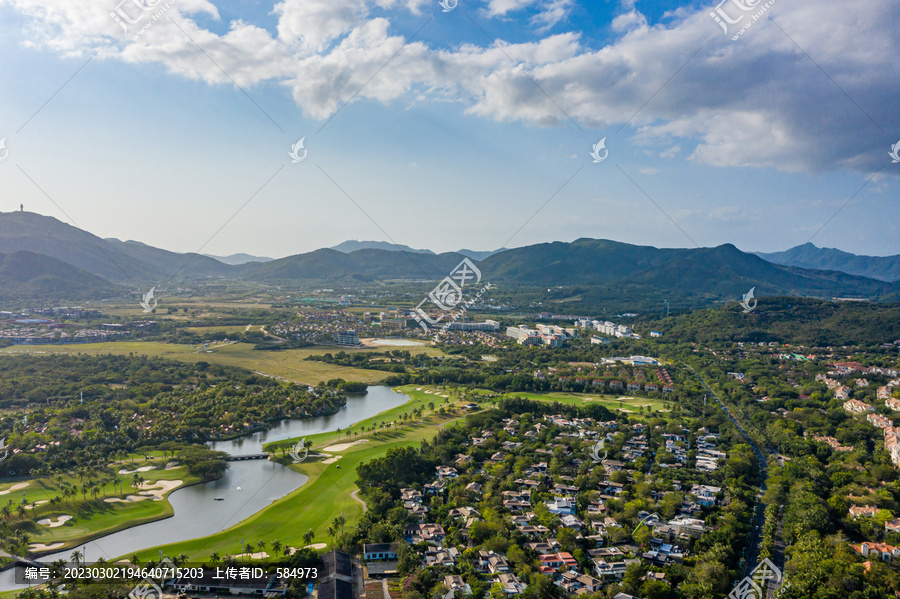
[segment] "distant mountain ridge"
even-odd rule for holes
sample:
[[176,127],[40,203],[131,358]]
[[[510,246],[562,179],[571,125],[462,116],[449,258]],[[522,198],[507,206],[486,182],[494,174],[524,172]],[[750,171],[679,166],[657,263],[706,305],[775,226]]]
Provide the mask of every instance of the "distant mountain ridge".
[[217,260],[222,263],[234,266],[254,262],[264,263],[274,260],[274,258],[256,256],[244,253],[237,253],[226,256],[217,256],[209,254],[202,254],[205,256]]
[[435,254],[431,250],[425,249],[415,249],[405,245],[392,243],[383,241],[366,241],[348,240],[328,249],[335,250],[344,253],[350,253],[362,250],[371,249],[391,251],[402,251],[414,253]]
[[831,270],[867,277],[884,281],[900,281],[900,255],[882,257],[874,256],[857,255],[832,248],[820,248],[811,243],[806,243],[781,252],[766,253],[756,252],[755,254],[773,263],[810,269]]
[[[381,241],[366,241],[348,240],[330,248],[345,253],[352,253],[360,250],[373,249],[391,251],[402,251],[416,253],[438,255],[430,249],[415,249],[403,244],[397,244]],[[497,250],[480,251],[465,249],[458,250],[456,253],[477,261],[481,261],[493,254],[507,250],[505,248],[501,248]]]
[[619,293],[628,293],[628,289],[668,291],[683,296],[730,298],[739,297],[753,286],[757,295],[805,295],[817,297],[860,297],[896,300],[900,285],[838,272],[805,269],[774,264],[754,255],[743,252],[730,243],[711,248],[667,249],[627,244],[608,240],[579,239],[570,243],[558,242],[541,244],[508,250],[491,256],[479,263],[479,267],[491,280],[527,286],[593,286],[610,291],[620,289]]
[[212,258],[196,254],[181,254],[153,247],[139,242],[114,239],[105,239],[62,222],[55,218],[29,212],[0,213],[0,253],[10,253],[25,250],[50,256],[113,282],[152,280],[181,279],[225,275],[231,272],[230,267]]
[[[502,290],[527,289],[532,301],[550,300],[560,306],[590,308],[614,299],[621,302],[679,300],[686,306],[739,298],[753,286],[757,296],[806,296],[822,298],[863,298],[879,301],[900,301],[900,284],[832,270],[818,270],[777,264],[727,244],[710,248],[660,248],[587,238],[570,242],[544,243],[490,253],[481,260],[472,257],[486,281]],[[462,252],[432,253],[379,242],[344,242],[344,250],[361,244],[374,243],[380,246],[347,252],[329,248],[262,262],[254,261],[231,265],[201,254],[179,254],[133,241],[103,239],[52,218],[28,212],[0,213],[0,255],[26,251],[34,255],[19,256],[10,266],[12,272],[28,275],[27,268],[34,268],[34,280],[14,283],[22,289],[44,289],[37,279],[56,276],[73,290],[78,292],[77,277],[93,276],[111,283],[163,284],[174,280],[198,281],[211,278],[239,280],[266,285],[301,285],[315,283],[366,285],[394,282],[437,282],[446,277],[466,257]],[[62,264],[38,261],[42,255],[79,271],[62,269]],[[89,287],[101,284],[92,278]]]

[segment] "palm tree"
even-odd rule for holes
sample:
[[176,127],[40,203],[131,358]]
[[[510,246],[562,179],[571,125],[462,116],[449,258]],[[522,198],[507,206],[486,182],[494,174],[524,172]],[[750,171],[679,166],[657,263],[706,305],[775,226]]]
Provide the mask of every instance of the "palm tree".
[[174,561],[175,561],[176,565],[182,565],[187,562],[188,558],[188,557],[184,552],[180,552],[178,556],[177,555]]
[[79,565],[83,556],[83,555],[80,551],[76,550],[71,554],[70,558],[75,564],[77,566]]
[[135,566],[139,566],[140,562],[139,557],[136,553],[132,555],[130,559],[131,564]]
[[131,486],[136,489],[139,488],[140,484],[140,476],[136,471],[132,476],[132,482]]
[[277,539],[276,539],[272,541],[271,545],[273,552],[273,554],[277,556],[282,546],[281,542]]
[[327,530],[326,529],[326,533],[332,540],[332,545],[334,545],[334,539],[336,531],[335,531],[333,527],[329,526]]
[[306,531],[303,535],[304,546],[307,546],[311,544],[314,538],[314,533],[312,529],[310,527],[310,529]]
[[218,564],[221,560],[221,557],[218,552],[214,552],[210,554],[209,559],[211,564],[214,565]]
[[256,546],[260,553],[263,552],[264,548],[265,548],[266,544],[264,540],[259,540],[256,544]]

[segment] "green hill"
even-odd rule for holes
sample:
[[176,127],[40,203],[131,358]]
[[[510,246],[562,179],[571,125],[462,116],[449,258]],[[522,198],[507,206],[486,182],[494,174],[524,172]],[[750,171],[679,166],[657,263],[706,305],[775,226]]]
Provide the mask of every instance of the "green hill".
[[0,301],[29,301],[35,298],[73,300],[101,299],[119,295],[121,291],[117,286],[97,276],[79,269],[57,259],[29,251],[20,251],[7,254],[0,254]]
[[486,279],[524,286],[573,286],[575,292],[584,296],[631,293],[639,296],[668,294],[678,298],[739,298],[752,287],[756,287],[756,295],[794,295],[826,298],[839,297],[857,297],[881,300],[895,300],[900,285],[837,272],[810,270],[773,264],[755,255],[743,252],[731,244],[708,248],[686,249],[665,249],[633,245],[607,240],[580,239],[570,243],[554,242],[509,250],[490,256],[479,264]]
[[205,256],[194,254],[179,254],[132,241],[125,242],[115,239],[104,239],[51,217],[29,212],[0,213],[0,253],[8,253],[23,250],[44,254],[65,262],[85,271],[115,282],[158,281],[174,278],[187,278],[224,275],[232,271],[232,267]]
[[772,297],[760,299],[755,309],[747,314],[737,303],[718,308],[700,310],[642,324],[642,328],[663,332],[659,342],[666,343],[696,342],[703,345],[724,342],[767,342],[772,341],[810,346],[879,345],[900,339],[900,303],[833,302],[807,298]]

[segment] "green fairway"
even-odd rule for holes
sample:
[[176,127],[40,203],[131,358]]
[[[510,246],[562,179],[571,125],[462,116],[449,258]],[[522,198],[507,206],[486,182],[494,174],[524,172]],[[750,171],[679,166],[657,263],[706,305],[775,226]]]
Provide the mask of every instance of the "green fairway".
[[[433,414],[418,422],[355,437],[346,443],[365,441],[336,451],[326,448],[315,452],[303,463],[289,466],[307,475],[309,479],[302,487],[238,524],[218,534],[179,543],[146,549],[138,554],[142,560],[155,558],[161,549],[167,556],[183,553],[192,559],[205,559],[214,551],[221,556],[241,554],[241,539],[254,544],[261,540],[265,543],[267,553],[272,554],[271,543],[276,539],[284,545],[295,547],[303,546],[302,534],[311,528],[314,532],[313,544],[330,544],[332,540],[327,536],[326,531],[333,521],[343,514],[346,528],[355,525],[363,513],[362,505],[350,495],[356,488],[356,468],[360,463],[383,456],[390,448],[415,445],[436,433],[440,425],[461,416],[461,412],[455,411],[443,415]],[[336,432],[307,437],[317,448],[329,443],[332,447],[344,445],[344,441],[338,439]],[[382,422],[398,409],[409,411],[417,403],[413,401],[377,416],[375,420]],[[326,451],[330,457],[323,456]]]
[[655,411],[669,411],[669,402],[656,398],[613,395],[587,394],[555,392],[549,393],[518,392],[507,394],[512,397],[520,397],[543,402],[558,402],[578,406],[583,406],[596,403],[603,405],[612,411],[620,411],[628,413],[640,414],[640,409]]
[[[114,465],[114,471],[129,470],[127,474],[116,474],[121,486],[112,481],[97,481],[96,492],[89,488],[81,490],[88,480],[69,475],[38,478],[0,485],[0,506],[9,506],[9,515],[4,510],[4,519],[16,530],[20,530],[29,536],[29,552],[34,554],[77,546],[89,540],[126,528],[170,516],[174,512],[166,498],[171,491],[183,485],[199,482],[197,478],[189,475],[184,467],[165,469],[168,460],[144,460],[143,456],[132,465],[129,461]],[[132,471],[138,468],[145,468],[137,474],[144,479],[138,488],[132,486]],[[78,493],[68,497],[62,492],[65,486],[74,487]],[[146,497],[141,500],[128,500],[129,497]],[[158,495],[163,499],[152,499]]]

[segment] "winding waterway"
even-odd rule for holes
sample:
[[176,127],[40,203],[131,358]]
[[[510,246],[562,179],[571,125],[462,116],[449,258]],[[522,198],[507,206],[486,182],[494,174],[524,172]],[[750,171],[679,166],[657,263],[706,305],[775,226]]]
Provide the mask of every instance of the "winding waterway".
[[[174,517],[138,526],[108,535],[87,543],[81,548],[88,563],[100,557],[107,559],[130,554],[157,545],[178,542],[214,534],[243,520],[303,485],[308,480],[306,476],[276,463],[265,460],[232,461],[221,479],[174,490],[167,498],[174,508]],[[284,439],[343,429],[409,401],[409,396],[396,392],[385,386],[369,386],[366,395],[349,395],[345,407],[333,415],[300,420],[284,420],[267,430],[233,440],[211,443],[212,448],[232,454],[261,453],[263,444]],[[12,581],[12,569],[0,574],[0,591],[23,588]],[[68,559],[74,549],[67,550],[41,557],[39,561],[48,562],[58,559]]]

